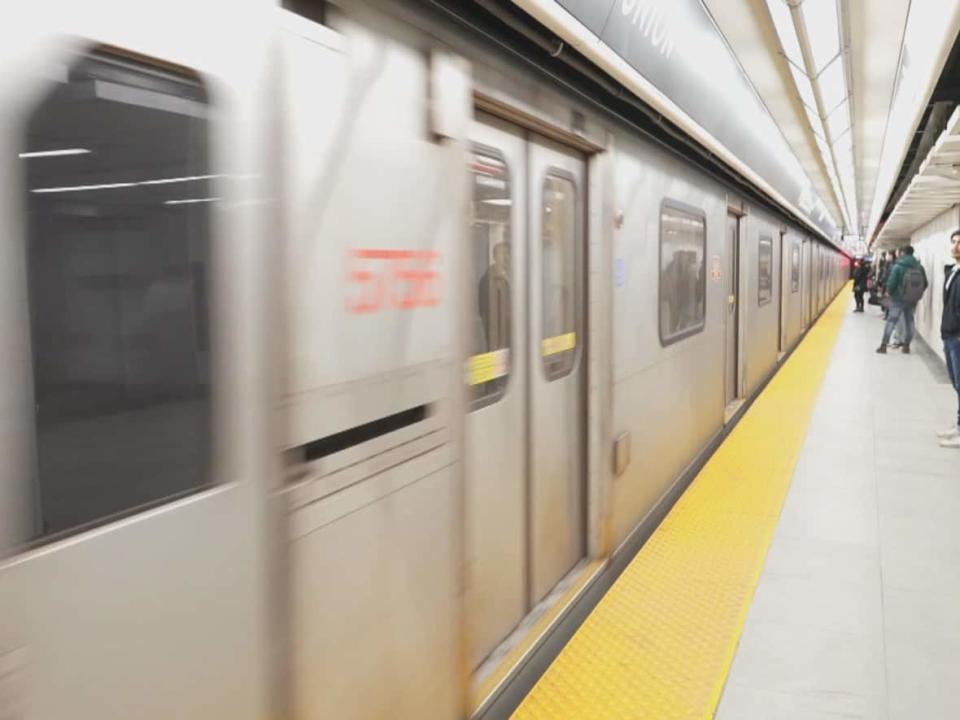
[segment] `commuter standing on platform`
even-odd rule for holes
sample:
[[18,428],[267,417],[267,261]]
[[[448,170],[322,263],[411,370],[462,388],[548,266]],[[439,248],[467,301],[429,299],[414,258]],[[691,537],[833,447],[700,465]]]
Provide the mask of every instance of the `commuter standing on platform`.
[[863,260],[857,260],[855,263],[855,269],[853,277],[854,283],[853,289],[856,305],[855,312],[864,312],[864,294],[867,289],[867,283],[869,271]]
[[884,319],[887,318],[889,303],[886,293],[886,286],[895,258],[895,251],[892,250],[888,253],[884,252],[881,257],[877,279],[877,285],[881,301]]
[[939,433],[940,445],[944,447],[960,448],[960,230],[955,230],[951,236],[951,253],[955,263],[947,271],[943,294],[944,298],[941,330],[947,366],[953,385],[957,393],[958,409],[956,424],[949,429]]
[[900,257],[889,272],[886,289],[888,297],[888,313],[881,344],[876,352],[886,354],[891,335],[901,317],[904,319],[905,327],[901,349],[903,353],[909,354],[914,331],[914,311],[928,284],[922,265],[914,257],[914,250],[910,245],[903,249]]

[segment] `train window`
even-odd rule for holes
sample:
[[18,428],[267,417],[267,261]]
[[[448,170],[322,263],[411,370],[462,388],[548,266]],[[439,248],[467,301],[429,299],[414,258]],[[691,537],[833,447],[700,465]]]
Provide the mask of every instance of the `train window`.
[[664,201],[661,207],[660,220],[659,328],[661,344],[665,346],[701,331],[705,327],[706,255],[706,220],[702,211],[671,201]]
[[566,376],[574,367],[577,342],[577,278],[578,210],[577,188],[572,178],[553,168],[544,179],[542,207],[542,326],[541,353],[547,378],[553,380]]
[[767,236],[760,236],[759,240],[758,257],[758,304],[761,306],[770,302],[772,298],[773,272],[773,246],[772,239]]
[[791,247],[791,292],[796,294],[799,290],[800,284],[800,246],[794,242]]
[[473,352],[468,362],[468,382],[470,386],[471,404],[474,409],[494,402],[504,395],[509,376],[511,361],[512,315],[512,230],[511,226],[512,210],[511,185],[507,163],[499,153],[491,149],[476,148],[472,160],[473,193],[472,212],[472,263],[476,292],[476,313],[474,317]]
[[37,499],[35,540],[48,539],[179,496],[210,484],[211,420],[209,294],[211,180],[206,93],[197,79],[101,53],[78,55],[62,81],[48,88],[28,119],[19,154],[26,215],[25,232],[32,353]]

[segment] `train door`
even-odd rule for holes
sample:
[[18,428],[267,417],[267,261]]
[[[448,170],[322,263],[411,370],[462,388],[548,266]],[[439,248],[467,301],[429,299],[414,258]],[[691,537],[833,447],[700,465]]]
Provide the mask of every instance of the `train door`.
[[812,297],[813,319],[819,315],[820,305],[821,264],[820,261],[820,250],[819,245],[814,245],[813,250],[812,277]]
[[582,315],[585,178],[584,159],[547,140],[533,136],[529,144],[528,225],[529,229],[528,318],[529,437],[530,529],[530,589],[532,602],[538,602],[583,556],[585,552],[585,497],[582,445],[584,441],[584,372]]
[[811,246],[809,239],[805,238],[802,243],[801,268],[802,286],[801,290],[802,306],[802,318],[804,328],[808,328],[810,324],[811,314],[810,288],[810,272],[811,262],[810,258]]
[[818,301],[817,303],[818,313],[822,312],[825,305],[826,289],[826,271],[825,254],[822,249],[818,246]]
[[583,159],[555,143],[483,115],[474,126],[472,260],[474,282],[473,346],[468,363],[471,409],[467,422],[468,589],[472,663],[478,664],[585,554],[585,497],[583,463],[583,393],[582,321],[585,170]]
[[724,355],[725,375],[725,406],[736,400],[739,394],[739,357],[738,348],[739,326],[739,258],[740,218],[734,214],[728,214],[725,250],[727,269],[725,328]]
[[472,166],[472,231],[470,256],[474,283],[470,291],[475,310],[471,318],[471,356],[468,362],[470,410],[466,423],[469,593],[468,608],[471,630],[471,659],[475,667],[510,631],[526,613],[526,421],[527,385],[525,336],[527,257],[526,230],[526,140],[519,130],[490,118],[474,124]]
[[780,231],[780,271],[779,275],[780,291],[779,336],[779,353],[784,354],[787,349],[787,337],[789,318],[790,286],[790,261],[792,257],[792,241],[788,240],[785,232]]

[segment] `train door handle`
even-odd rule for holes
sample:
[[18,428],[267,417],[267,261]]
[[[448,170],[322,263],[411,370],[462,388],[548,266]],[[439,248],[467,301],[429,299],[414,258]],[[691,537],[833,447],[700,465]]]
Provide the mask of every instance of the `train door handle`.
[[728,305],[730,309],[734,309],[733,308],[736,304],[736,295],[732,294],[730,294],[727,298]]

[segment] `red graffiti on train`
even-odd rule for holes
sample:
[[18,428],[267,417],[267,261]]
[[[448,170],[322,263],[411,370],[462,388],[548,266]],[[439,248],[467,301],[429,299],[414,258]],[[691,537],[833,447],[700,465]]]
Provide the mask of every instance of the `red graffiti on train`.
[[385,249],[355,249],[349,251],[347,279],[351,289],[347,301],[348,312],[360,314],[374,313],[387,309],[409,310],[437,306],[440,302],[439,252],[429,250]]

